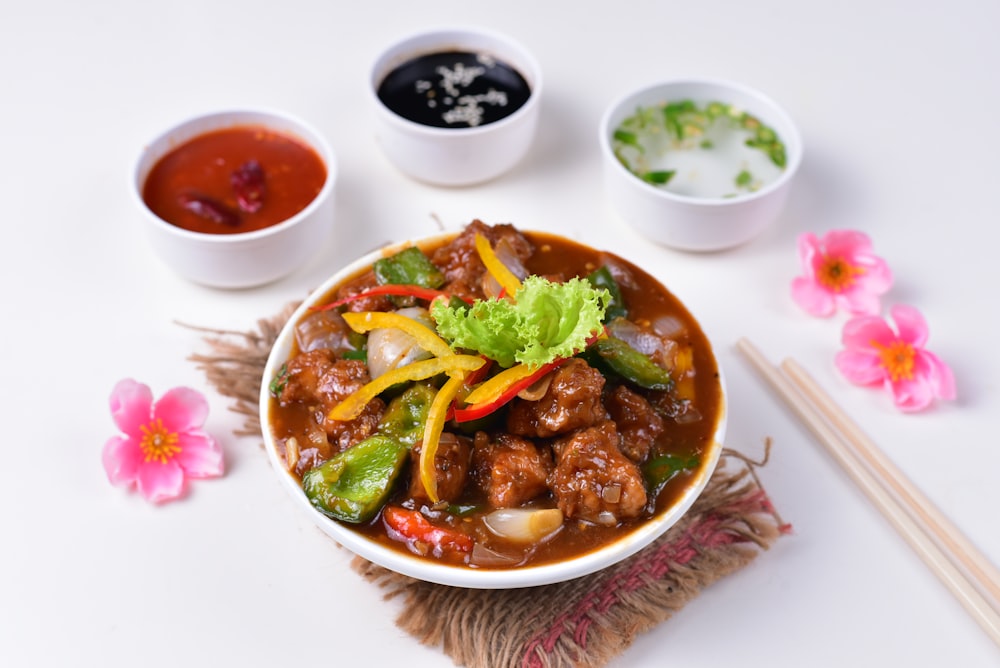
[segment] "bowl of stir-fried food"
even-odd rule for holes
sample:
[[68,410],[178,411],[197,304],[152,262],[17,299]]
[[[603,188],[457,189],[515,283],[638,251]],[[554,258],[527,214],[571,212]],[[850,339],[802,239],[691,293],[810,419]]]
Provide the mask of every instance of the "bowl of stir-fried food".
[[271,463],[292,496],[330,537],[362,557],[404,575],[451,586],[505,588],[548,584],[588,574],[632,555],[659,537],[687,511],[712,475],[721,451],[726,425],[725,385],[708,339],[682,303],[649,274],[624,259],[559,236],[473,221],[461,231],[381,249],[341,270],[303,302],[280,333],[265,367],[260,400],[261,421]]

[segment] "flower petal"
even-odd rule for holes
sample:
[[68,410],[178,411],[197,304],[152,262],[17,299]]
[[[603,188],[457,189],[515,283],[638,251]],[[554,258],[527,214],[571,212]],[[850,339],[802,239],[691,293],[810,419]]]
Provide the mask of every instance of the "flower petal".
[[798,277],[791,283],[791,296],[796,303],[811,315],[822,317],[830,316],[835,312],[836,303],[832,294],[814,281],[804,277]]
[[150,462],[139,467],[137,481],[139,490],[148,501],[158,503],[176,498],[183,492],[185,479],[184,474],[179,464],[172,460],[166,463]]
[[874,315],[880,312],[881,306],[881,301],[878,294],[862,289],[858,286],[853,289],[840,293],[836,301],[842,305],[850,313],[856,315]]
[[127,436],[114,436],[106,442],[102,452],[102,460],[104,468],[110,482],[114,485],[127,486],[135,482],[139,465],[142,459],[142,455],[136,442]]
[[890,310],[890,316],[895,323],[899,334],[899,338],[908,343],[917,349],[922,349],[926,343],[929,335],[929,331],[924,317],[916,308],[905,305],[895,305]]
[[855,264],[863,268],[864,272],[856,276],[857,283],[865,290],[879,294],[884,294],[891,287],[893,280],[893,275],[888,265],[882,258],[872,255],[868,255],[855,258]]
[[932,388],[926,377],[915,374],[912,379],[906,379],[887,383],[892,394],[895,404],[902,412],[916,412],[924,409],[932,403],[934,395]]
[[220,476],[224,471],[224,459],[222,450],[214,438],[198,429],[179,433],[178,445],[182,450],[174,457],[187,476],[195,478],[202,478]]
[[880,358],[877,353],[855,350],[846,350],[838,353],[835,357],[835,365],[849,382],[860,385],[868,385],[881,382],[885,379],[886,373],[880,362]]
[[872,248],[872,244],[868,234],[855,230],[830,230],[823,238],[822,242],[828,255],[854,259],[859,255],[868,254]]
[[957,393],[955,380],[951,369],[934,354],[926,350],[921,350],[916,353],[915,366],[918,373],[922,373],[927,379],[936,397],[945,400],[952,400],[956,398]]
[[798,237],[797,244],[798,252],[803,272],[813,280],[816,274],[816,258],[822,259],[820,243],[815,234],[809,233],[804,233]]
[[153,416],[162,420],[164,427],[171,431],[179,433],[187,431],[200,429],[204,423],[209,411],[208,403],[202,394],[192,389],[184,387],[178,387],[170,390],[157,401],[153,408]]
[[110,398],[110,407],[113,420],[122,432],[131,436],[136,437],[140,432],[140,426],[145,424],[150,420],[153,397],[149,387],[132,379],[123,379],[118,382],[113,389]]
[[848,350],[873,350],[872,344],[876,343],[882,346],[887,346],[896,339],[896,335],[882,318],[878,316],[859,316],[846,322],[842,331],[842,342]]

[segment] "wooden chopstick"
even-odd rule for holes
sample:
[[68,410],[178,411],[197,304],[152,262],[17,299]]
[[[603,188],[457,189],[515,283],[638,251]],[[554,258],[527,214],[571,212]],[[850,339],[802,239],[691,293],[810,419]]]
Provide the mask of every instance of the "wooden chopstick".
[[[994,592],[998,584],[989,575],[996,570],[974,549],[963,554],[964,546],[971,546],[947,520],[927,502],[921,508],[916,499],[923,498],[901,474],[894,476],[895,467],[884,465],[887,460],[880,454],[871,456],[873,462],[882,462],[883,466],[868,466],[848,443],[851,434],[860,433],[860,429],[844,429],[836,425],[850,423],[838,408],[827,419],[810,397],[825,397],[819,404],[827,408],[835,405],[815,383],[803,382],[810,389],[802,390],[788,378],[793,373],[800,383],[805,376],[794,362],[787,361],[784,370],[772,365],[749,340],[742,338],[735,345],[758,373],[798,416],[862,491],[995,642],[1000,646],[1000,614],[980,590]],[[854,444],[857,448],[876,452],[878,448],[866,438]],[[935,540],[935,527],[949,527]],[[896,497],[889,489],[896,489]]]
[[912,510],[915,520],[924,524],[945,551],[954,556],[986,594],[992,597],[994,606],[1000,605],[1000,572],[932,503],[884,454],[860,428],[831,398],[799,363],[791,359],[785,359],[780,365],[791,380],[814,404],[834,426],[840,430],[854,454],[862,459],[879,479],[897,496],[900,502]]

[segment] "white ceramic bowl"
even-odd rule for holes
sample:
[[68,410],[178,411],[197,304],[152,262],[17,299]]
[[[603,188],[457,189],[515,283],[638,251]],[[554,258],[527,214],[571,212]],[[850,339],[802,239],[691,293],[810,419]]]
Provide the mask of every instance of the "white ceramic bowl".
[[[144,147],[135,164],[131,177],[131,193],[142,215],[142,221],[154,252],[182,277],[203,285],[220,288],[246,288],[269,283],[290,274],[317,252],[332,231],[335,186],[337,171],[335,156],[323,136],[301,120],[280,112],[263,110],[231,110],[200,115],[184,121],[160,134]],[[280,223],[260,230],[235,234],[212,234],[189,231],[165,221],[150,210],[142,196],[144,184],[154,165],[167,153],[181,144],[210,131],[239,126],[262,126],[295,138],[312,148],[326,165],[327,176],[320,192],[312,202],[297,214]]]
[[[535,134],[542,91],[542,74],[539,65],[528,50],[507,36],[483,29],[455,27],[423,31],[398,40],[381,52],[370,71],[368,88],[374,111],[375,137],[384,153],[397,168],[409,177],[435,185],[462,186],[485,182],[510,170],[528,152]],[[443,51],[467,51],[491,56],[511,66],[523,76],[530,88],[529,99],[512,114],[497,121],[473,127],[435,127],[414,122],[395,113],[380,100],[377,93],[380,84],[393,69],[413,58]]]
[[[268,358],[262,377],[259,411],[266,450],[276,474],[296,505],[312,519],[320,529],[344,547],[372,562],[399,573],[425,581],[454,586],[482,589],[517,588],[555,583],[586,575],[623,560],[650,544],[677,522],[700,495],[715,469],[724,443],[728,414],[726,387],[720,366],[718,375],[722,393],[712,448],[705,454],[702,467],[677,503],[619,540],[602,548],[567,561],[505,570],[475,569],[438,563],[386,547],[323,515],[311,505],[296,477],[289,473],[271,430],[271,399],[268,386],[291,354],[294,340],[294,324],[337,285],[349,277],[371,267],[375,260],[392,254],[411,244],[406,242],[368,254],[340,270],[308,297],[297,309],[279,335]],[[443,234],[416,243],[434,246],[455,234]]]
[[[748,242],[774,222],[784,207],[802,158],[803,147],[799,132],[789,115],[768,97],[746,86],[726,81],[706,79],[692,79],[660,82],[627,94],[616,101],[607,109],[600,123],[598,139],[601,147],[605,186],[608,199],[620,217],[649,239],[684,251],[718,251]],[[786,166],[778,177],[754,192],[730,197],[700,197],[677,194],[644,181],[629,171],[614,154],[611,141],[616,128],[639,107],[647,107],[690,99],[700,106],[713,101],[727,103],[756,117],[775,131],[786,147]]]

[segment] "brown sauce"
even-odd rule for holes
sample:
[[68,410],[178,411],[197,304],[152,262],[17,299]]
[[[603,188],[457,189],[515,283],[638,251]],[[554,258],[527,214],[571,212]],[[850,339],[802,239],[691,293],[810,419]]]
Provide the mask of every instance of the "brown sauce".
[[[604,265],[616,266],[615,273],[626,278],[618,283],[633,321],[652,322],[667,320],[674,323],[678,331],[676,343],[693,351],[693,395],[685,414],[701,416],[696,419],[668,419],[665,431],[656,441],[654,454],[698,459],[698,464],[675,475],[650,502],[641,517],[609,527],[590,522],[567,520],[561,530],[552,538],[527,550],[521,562],[510,566],[489,565],[477,567],[494,568],[528,564],[536,565],[563,560],[596,550],[644,524],[651,518],[675,505],[700,475],[707,453],[712,452],[714,435],[721,409],[721,388],[717,366],[708,341],[697,323],[681,302],[648,273],[619,257],[562,238],[540,233],[521,232],[534,244],[536,251],[525,263],[530,273],[562,277],[585,276]],[[272,430],[280,446],[291,436],[301,433],[312,418],[311,413],[300,406],[282,405],[272,397]],[[389,538],[380,517],[362,525],[348,525],[354,530],[393,549],[406,552],[406,546]],[[483,504],[483,493],[470,483],[460,503],[470,505]],[[404,474],[390,503],[405,500],[408,475]],[[477,520],[474,516],[454,519],[453,525],[464,526],[474,534]],[[530,502],[532,506],[553,506],[553,500],[544,496]],[[334,300],[335,288],[323,302]],[[421,247],[430,256],[433,247]]]

